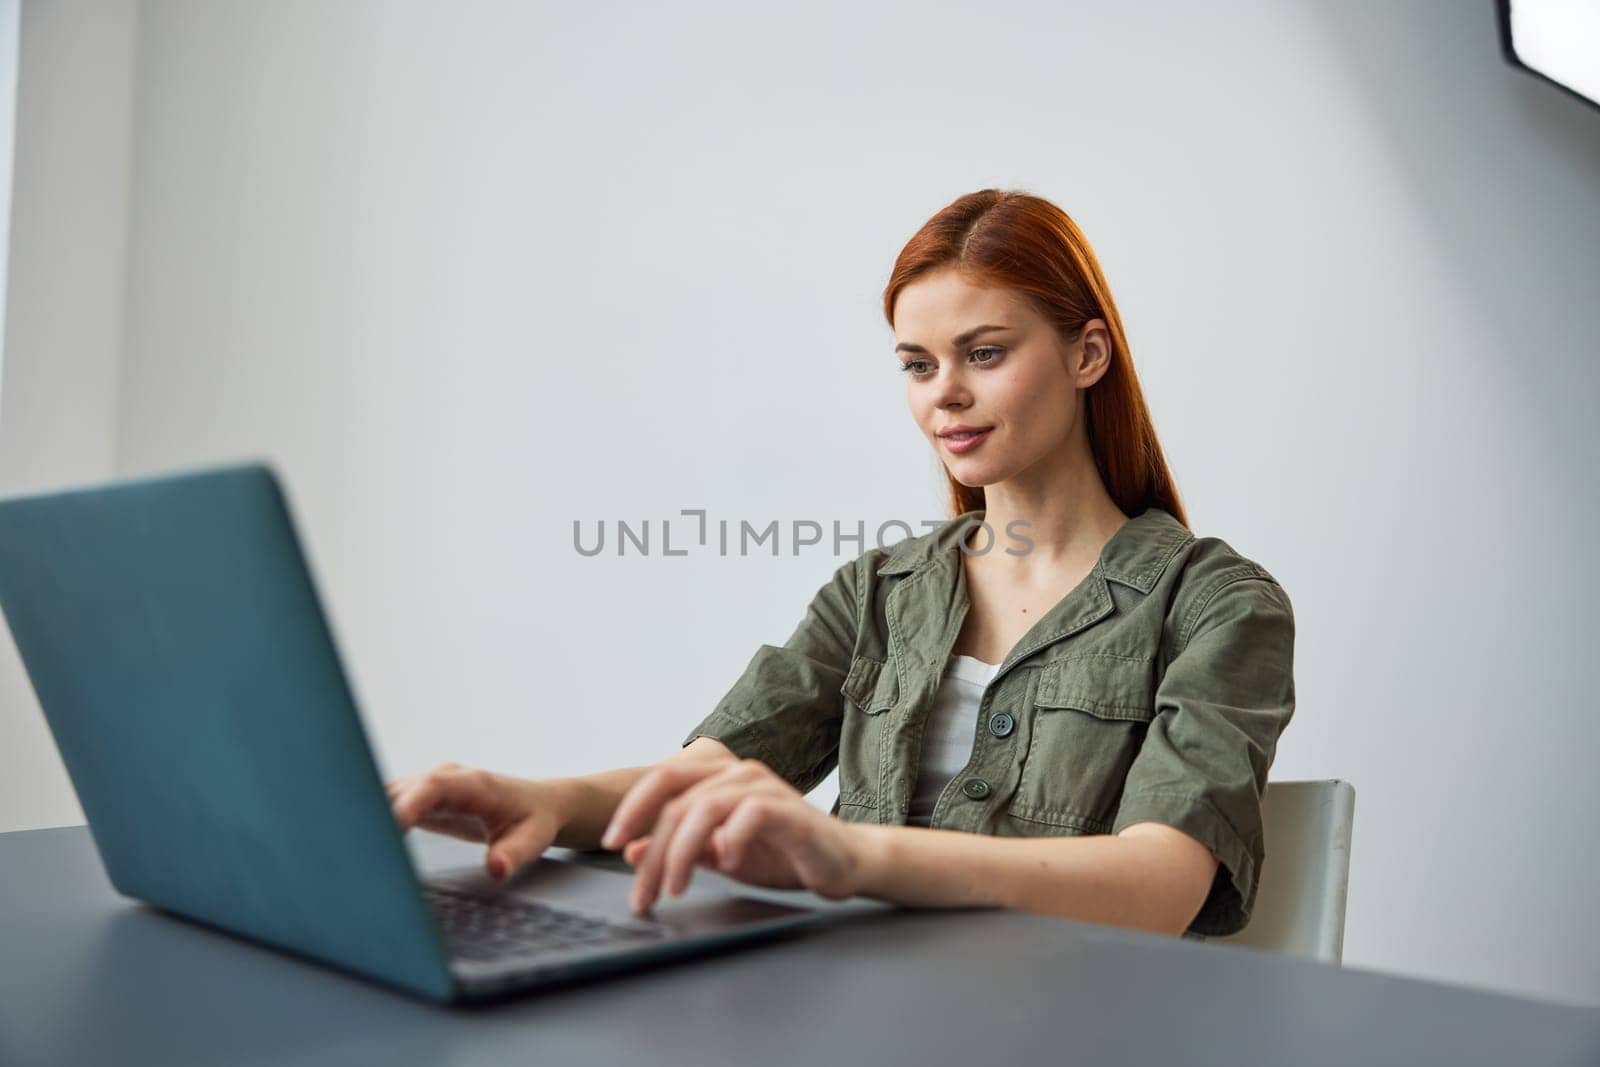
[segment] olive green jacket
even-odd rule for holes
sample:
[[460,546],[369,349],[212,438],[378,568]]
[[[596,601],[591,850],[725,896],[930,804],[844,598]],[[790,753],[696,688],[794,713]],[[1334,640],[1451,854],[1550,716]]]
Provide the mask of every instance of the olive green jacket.
[[[1278,739],[1294,712],[1293,613],[1287,593],[1267,571],[1215,537],[1197,538],[1168,512],[1153,507],[1128,520],[1109,540],[1090,574],[1036,622],[1004,659],[981,699],[970,760],[937,797],[931,827],[1005,836],[1112,834],[1143,820],[1172,825],[1208,846],[1220,862],[1216,880],[1186,936],[1220,936],[1239,931],[1248,922],[1264,858],[1261,798]],[[802,792],[809,792],[838,766],[840,793],[833,813],[847,821],[905,825],[919,765],[922,731],[969,605],[961,542],[984,513],[980,508],[887,548],[874,548],[838,568],[813,599],[798,627],[782,646],[763,644],[714,710],[684,740],[714,736],[739,755],[757,757]]]

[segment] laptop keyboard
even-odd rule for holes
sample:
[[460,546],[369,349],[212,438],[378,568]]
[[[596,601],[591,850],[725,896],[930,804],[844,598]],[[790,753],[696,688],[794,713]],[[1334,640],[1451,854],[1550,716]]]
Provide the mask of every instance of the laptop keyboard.
[[645,924],[625,925],[508,895],[482,895],[451,887],[424,885],[423,894],[441,925],[450,957],[473,961],[491,961],[512,955],[519,956],[622,943],[637,944],[664,938],[666,930]]

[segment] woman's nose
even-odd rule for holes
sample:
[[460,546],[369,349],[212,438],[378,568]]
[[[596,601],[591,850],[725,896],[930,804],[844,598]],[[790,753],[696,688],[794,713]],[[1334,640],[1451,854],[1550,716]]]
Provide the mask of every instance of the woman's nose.
[[954,409],[967,406],[970,401],[970,392],[964,377],[958,371],[941,369],[935,383],[937,406],[941,409]]

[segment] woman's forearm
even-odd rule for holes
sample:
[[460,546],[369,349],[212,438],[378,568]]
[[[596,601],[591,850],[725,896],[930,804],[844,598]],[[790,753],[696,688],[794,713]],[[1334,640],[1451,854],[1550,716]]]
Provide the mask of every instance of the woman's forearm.
[[995,906],[1175,935],[1183,933],[1194,916],[1186,905],[1192,890],[1174,877],[1169,857],[1158,842],[1141,838],[1104,835],[1065,837],[1004,838],[952,830],[910,826],[858,824],[861,846],[857,895],[911,906],[934,907]]
[[603,771],[583,776],[551,780],[549,784],[557,791],[559,809],[562,813],[562,823],[553,843],[560,847],[583,850],[600,848],[599,839],[621,799],[637,780],[650,770],[651,766],[637,766]]
[[[555,793],[557,805],[562,815],[562,824],[553,843],[560,847],[581,850],[600,849],[600,837],[608,825],[619,803],[633,785],[656,765],[648,765],[607,770],[581,776],[547,780]],[[710,737],[698,737],[689,745],[660,762],[715,759],[733,760],[737,758],[724,744]]]

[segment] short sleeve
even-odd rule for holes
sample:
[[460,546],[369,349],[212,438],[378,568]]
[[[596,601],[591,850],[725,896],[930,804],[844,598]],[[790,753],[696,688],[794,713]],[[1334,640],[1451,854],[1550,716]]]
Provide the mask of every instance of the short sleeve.
[[814,596],[798,626],[783,645],[761,644],[740,676],[710,714],[684,738],[683,747],[702,735],[720,740],[739,757],[757,757],[803,793],[808,793],[836,767],[843,712],[842,686],[850,668],[861,616],[856,593],[855,562],[839,567]]
[[1259,568],[1229,577],[1200,600],[1187,641],[1168,666],[1157,689],[1154,715],[1140,750],[1128,772],[1112,833],[1147,820],[1173,826],[1207,845],[1220,862],[1215,881],[1187,933],[1222,937],[1241,931],[1249,920],[1265,855],[1261,801],[1278,739],[1294,713],[1293,667],[1294,622],[1291,602],[1279,584]]

